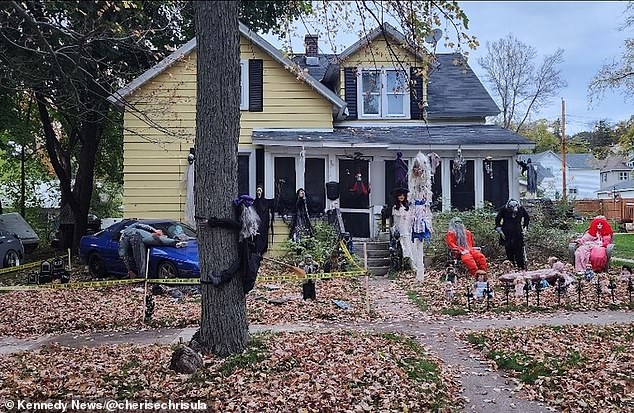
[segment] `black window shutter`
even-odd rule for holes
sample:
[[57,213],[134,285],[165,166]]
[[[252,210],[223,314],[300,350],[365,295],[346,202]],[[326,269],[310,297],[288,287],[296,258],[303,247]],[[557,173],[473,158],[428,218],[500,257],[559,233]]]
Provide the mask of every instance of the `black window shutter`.
[[263,112],[263,59],[249,59],[249,111],[254,112]]
[[345,102],[346,101],[349,114],[348,113],[347,119],[357,119],[357,71],[356,67],[348,67],[344,69]]
[[415,75],[416,71],[424,70],[421,68],[410,67],[410,88],[410,109],[411,119],[419,120],[422,119],[422,108],[421,106],[423,102],[423,79],[419,76]]

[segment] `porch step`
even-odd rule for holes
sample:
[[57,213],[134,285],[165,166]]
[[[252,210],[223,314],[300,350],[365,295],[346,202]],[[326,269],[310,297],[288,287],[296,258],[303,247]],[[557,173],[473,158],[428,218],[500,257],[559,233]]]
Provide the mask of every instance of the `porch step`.
[[385,266],[383,267],[379,267],[369,268],[369,271],[371,275],[376,276],[385,276],[389,271],[390,266]]
[[[390,267],[389,242],[384,240],[377,241],[371,240],[353,238],[354,250],[355,255],[363,260],[364,251],[363,248],[364,243],[366,244],[366,248],[368,261],[367,263],[369,274],[376,276],[382,276],[388,273]],[[388,235],[388,241],[389,239],[389,233]]]

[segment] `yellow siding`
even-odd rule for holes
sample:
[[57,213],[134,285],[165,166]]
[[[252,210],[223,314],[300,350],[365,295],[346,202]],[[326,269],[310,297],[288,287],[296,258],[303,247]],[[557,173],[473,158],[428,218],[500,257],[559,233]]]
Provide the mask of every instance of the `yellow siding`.
[[[124,215],[136,217],[160,217],[183,219],[185,195],[181,181],[187,169],[187,156],[195,141],[196,99],[196,52],[193,51],[135,91],[127,100],[133,105],[126,107],[124,119]],[[253,128],[289,129],[332,128],[332,104],[246,38],[241,37],[241,58],[246,59],[263,59],[263,81],[264,107],[263,112],[241,111],[240,147],[251,147],[251,137]]]
[[[379,37],[368,45],[360,49],[356,52],[345,59],[341,65],[340,78],[340,95],[343,99],[345,96],[344,67],[358,67],[395,68],[403,67],[407,69],[409,74],[409,67],[425,67],[426,63],[405,48],[392,41],[388,44],[383,38]],[[424,82],[423,90],[424,100],[426,100],[427,94],[427,82]]]

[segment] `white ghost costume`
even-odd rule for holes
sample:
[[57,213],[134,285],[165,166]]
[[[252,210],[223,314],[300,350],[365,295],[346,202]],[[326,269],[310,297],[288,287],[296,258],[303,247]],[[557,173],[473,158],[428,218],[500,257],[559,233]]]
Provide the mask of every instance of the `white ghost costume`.
[[410,212],[412,225],[411,230],[411,237],[412,265],[416,272],[416,277],[417,281],[422,282],[425,276],[424,259],[424,242],[430,240],[432,233],[432,217],[431,206],[432,200],[431,177],[431,170],[429,160],[423,153],[419,152],[413,162],[409,171],[409,177],[408,182],[409,186]]

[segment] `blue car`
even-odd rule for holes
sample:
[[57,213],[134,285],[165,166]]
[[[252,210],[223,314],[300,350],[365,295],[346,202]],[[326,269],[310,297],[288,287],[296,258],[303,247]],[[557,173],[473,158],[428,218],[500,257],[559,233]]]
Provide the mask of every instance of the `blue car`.
[[200,277],[198,247],[195,231],[187,225],[177,221],[165,219],[126,219],[112,225],[105,229],[94,234],[82,237],[80,244],[80,253],[82,262],[88,266],[90,274],[95,278],[101,278],[108,274],[121,275],[128,274],[124,263],[118,254],[119,240],[122,231],[132,223],[139,222],[162,230],[164,234],[171,238],[175,236],[174,231],[179,226],[188,237],[187,246],[183,248],[179,248],[167,246],[149,246],[150,252],[148,276],[152,278],[181,278]]

